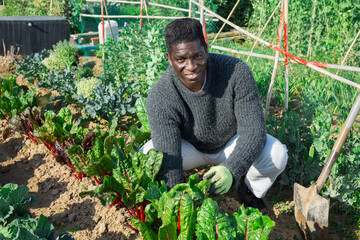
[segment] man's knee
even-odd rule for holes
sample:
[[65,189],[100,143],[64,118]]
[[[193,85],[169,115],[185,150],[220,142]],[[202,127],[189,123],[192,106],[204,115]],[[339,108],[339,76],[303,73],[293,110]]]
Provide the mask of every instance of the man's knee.
[[150,140],[145,144],[143,144],[145,145],[141,147],[140,151],[146,154],[147,154],[147,153],[149,150],[154,148],[152,139]]
[[279,141],[275,142],[275,143],[271,152],[273,163],[277,169],[281,172],[285,169],[287,163],[288,157],[288,151],[285,145],[283,144]]

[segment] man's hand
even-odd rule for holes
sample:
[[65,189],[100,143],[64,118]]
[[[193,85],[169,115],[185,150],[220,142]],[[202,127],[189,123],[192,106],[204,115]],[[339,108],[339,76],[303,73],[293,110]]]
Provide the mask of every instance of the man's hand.
[[205,180],[211,179],[211,186],[209,192],[211,194],[213,193],[217,194],[222,195],[228,192],[232,184],[233,180],[233,176],[229,169],[227,167],[221,166],[215,166],[210,169],[203,177],[204,181]]

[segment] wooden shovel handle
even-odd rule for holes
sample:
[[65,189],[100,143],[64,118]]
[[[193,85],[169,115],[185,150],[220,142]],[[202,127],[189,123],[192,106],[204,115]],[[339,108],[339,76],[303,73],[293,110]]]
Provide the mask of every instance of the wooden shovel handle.
[[353,125],[358,114],[360,110],[360,92],[351,110],[341,131],[339,136],[336,141],[328,158],[323,168],[321,173],[316,182],[316,190],[318,194],[323,187],[328,177],[331,170],[331,169],[336,161],[340,151],[345,141],[350,130]]

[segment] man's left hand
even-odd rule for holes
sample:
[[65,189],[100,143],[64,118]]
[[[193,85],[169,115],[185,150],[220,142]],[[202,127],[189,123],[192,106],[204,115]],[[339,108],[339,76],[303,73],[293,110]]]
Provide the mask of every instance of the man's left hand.
[[229,169],[227,167],[221,166],[213,166],[203,177],[203,179],[206,180],[210,179],[211,181],[211,186],[209,192],[210,194],[215,193],[215,194],[222,195],[228,192],[233,182],[233,176]]

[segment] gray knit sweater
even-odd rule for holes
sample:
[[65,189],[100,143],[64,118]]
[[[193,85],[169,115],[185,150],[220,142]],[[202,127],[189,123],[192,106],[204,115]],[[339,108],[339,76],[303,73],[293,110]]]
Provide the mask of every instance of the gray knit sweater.
[[168,188],[184,181],[181,152],[181,138],[191,143],[200,151],[206,153],[215,153],[223,149],[226,143],[237,133],[239,134],[235,149],[228,159],[220,165],[228,167],[233,174],[235,183],[246,173],[253,162],[263,149],[266,139],[266,132],[265,123],[256,85],[250,68],[241,60],[230,56],[215,54],[209,54],[207,69],[207,80],[203,89],[198,92],[192,92],[182,83],[170,65],[166,71],[150,91],[146,103],[146,108],[151,131],[151,135],[155,149],[164,152],[163,163],[158,178],[160,180],[164,179]]

